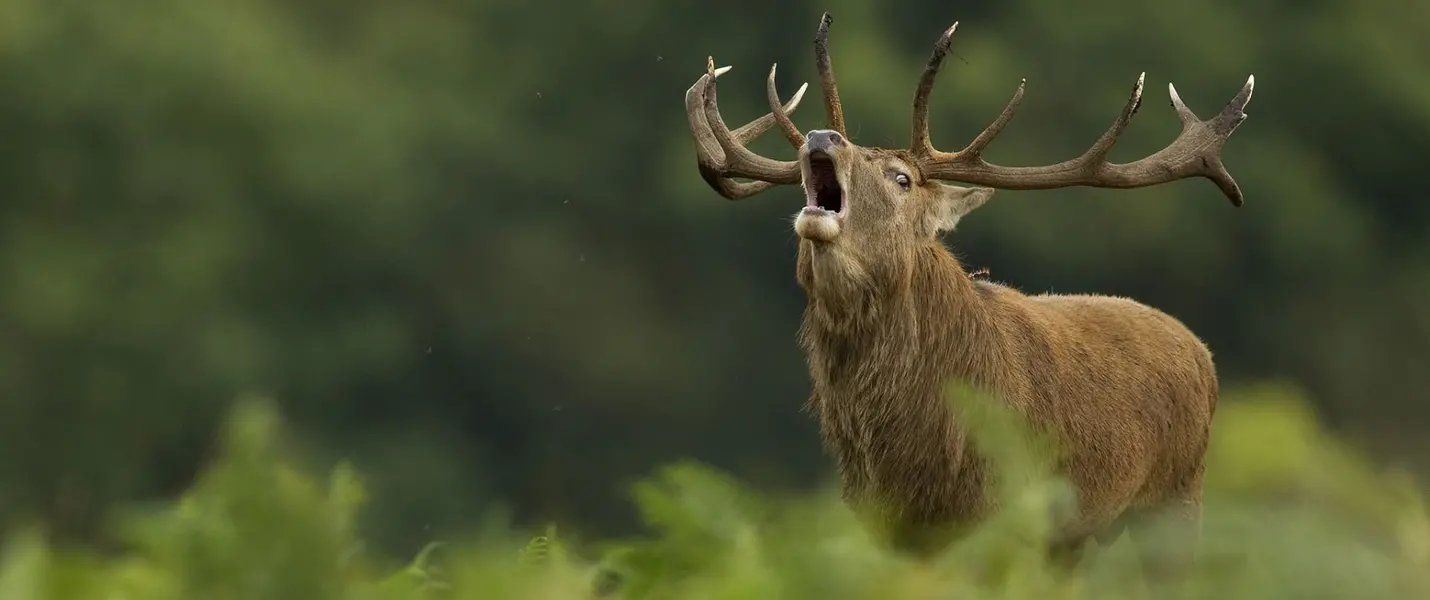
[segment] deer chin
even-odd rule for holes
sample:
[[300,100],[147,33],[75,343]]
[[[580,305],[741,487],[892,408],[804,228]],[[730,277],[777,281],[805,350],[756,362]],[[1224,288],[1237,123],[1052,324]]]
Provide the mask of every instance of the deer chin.
[[813,152],[806,157],[805,181],[806,205],[796,217],[794,225],[795,231],[801,238],[824,243],[832,242],[840,234],[845,214],[844,188],[834,158],[823,152]]
[[795,218],[794,227],[796,233],[803,239],[824,243],[831,242],[837,238],[841,231],[841,216],[837,213],[817,207],[806,206]]

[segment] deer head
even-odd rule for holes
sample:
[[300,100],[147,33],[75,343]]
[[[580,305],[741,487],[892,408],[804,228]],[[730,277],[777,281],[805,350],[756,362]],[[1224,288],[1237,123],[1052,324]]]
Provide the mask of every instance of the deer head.
[[[1106,188],[1140,188],[1192,177],[1205,177],[1215,182],[1235,207],[1243,203],[1242,192],[1219,158],[1223,144],[1246,116],[1243,110],[1252,95],[1254,77],[1249,77],[1243,88],[1215,117],[1202,121],[1182,102],[1172,84],[1168,86],[1171,102],[1183,126],[1180,135],[1162,150],[1133,162],[1118,165],[1104,160],[1140,105],[1145,74],[1140,75],[1125,106],[1111,127],[1080,156],[1054,165],[1011,167],[987,163],[982,154],[1011,119],[1023,95],[1027,80],[1021,83],[1001,114],[962,150],[942,153],[931,145],[928,128],[929,95],[958,23],[947,29],[937,41],[913,97],[912,138],[908,150],[859,147],[848,138],[827,45],[831,16],[824,14],[814,43],[828,121],[827,128],[801,134],[790,118],[808,86],[802,86],[789,103],[781,107],[775,87],[775,66],[770,71],[766,89],[771,112],[732,132],[724,124],[716,101],[715,80],[731,67],[715,68],[713,58],[707,61],[707,72],[686,93],[686,106],[702,176],[720,194],[731,201],[753,196],[779,185],[803,183],[807,202],[793,221],[798,236],[818,247],[871,256],[887,256],[900,250],[897,245],[934,239],[938,234],[952,230],[963,216],[986,202],[996,189],[1027,190],[1082,186]],[[744,146],[776,123],[798,152],[797,160],[783,161],[756,155]],[[966,187],[943,182],[972,184]]]

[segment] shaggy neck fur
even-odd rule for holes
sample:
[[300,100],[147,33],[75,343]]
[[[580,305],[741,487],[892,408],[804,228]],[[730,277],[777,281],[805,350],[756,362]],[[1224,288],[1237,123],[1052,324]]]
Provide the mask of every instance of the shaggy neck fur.
[[835,255],[840,249],[801,241],[797,276],[808,298],[800,338],[808,360],[813,387],[809,408],[818,413],[824,445],[837,461],[845,497],[865,518],[872,518],[895,545],[913,550],[936,548],[946,536],[948,524],[973,518],[987,509],[982,496],[984,470],[945,403],[944,388],[953,378],[981,386],[993,375],[983,367],[1003,352],[985,306],[988,284],[973,281],[951,253],[935,240],[911,249],[899,260],[870,263]]

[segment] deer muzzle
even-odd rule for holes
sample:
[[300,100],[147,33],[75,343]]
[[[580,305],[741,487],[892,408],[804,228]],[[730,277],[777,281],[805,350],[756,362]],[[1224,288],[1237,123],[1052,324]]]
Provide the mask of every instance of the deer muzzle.
[[803,238],[819,242],[829,242],[839,235],[845,207],[844,191],[839,176],[839,157],[847,154],[849,146],[838,132],[827,130],[814,130],[808,134],[800,158],[804,189],[806,194],[806,204],[797,218],[795,225],[796,232]]

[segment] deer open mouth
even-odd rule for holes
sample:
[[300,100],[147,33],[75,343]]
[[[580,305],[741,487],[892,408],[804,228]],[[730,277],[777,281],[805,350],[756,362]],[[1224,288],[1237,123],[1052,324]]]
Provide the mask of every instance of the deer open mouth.
[[837,179],[835,162],[831,156],[823,152],[816,151],[809,154],[807,158],[809,175],[805,184],[807,200],[806,205],[807,209],[820,209],[827,212],[840,213],[843,208],[843,192]]

